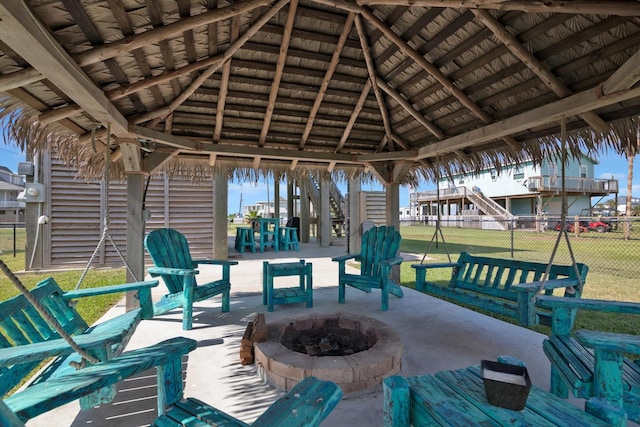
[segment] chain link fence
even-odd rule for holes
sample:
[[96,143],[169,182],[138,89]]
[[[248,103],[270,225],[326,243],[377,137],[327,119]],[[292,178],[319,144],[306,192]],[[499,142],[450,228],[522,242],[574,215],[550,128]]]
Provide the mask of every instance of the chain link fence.
[[25,223],[0,223],[0,255],[6,255],[15,256],[19,253],[25,250]]
[[640,217],[611,217],[603,218],[575,217],[567,218],[565,222],[566,232],[562,232],[562,222],[560,217],[549,216],[533,217],[522,217],[500,220],[478,216],[453,216],[440,219],[439,228],[437,217],[426,217],[421,220],[403,221],[403,243],[413,252],[441,259],[448,254],[454,261],[462,250],[473,254],[526,260],[548,263],[553,256],[553,262],[559,264],[572,264],[572,258],[589,266],[590,272],[596,272],[604,275],[631,278],[640,278]]

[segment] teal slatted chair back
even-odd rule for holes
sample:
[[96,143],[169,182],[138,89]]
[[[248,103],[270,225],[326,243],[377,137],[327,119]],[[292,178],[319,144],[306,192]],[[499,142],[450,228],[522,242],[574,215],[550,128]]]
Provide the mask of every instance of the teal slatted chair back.
[[[196,267],[192,259],[189,248],[188,242],[185,236],[177,230],[169,228],[163,228],[154,230],[147,234],[144,241],[145,247],[150,255],[156,267],[161,267],[185,269],[192,269]],[[161,276],[171,294],[182,292],[183,288],[183,276],[163,274]]]
[[360,267],[361,271],[361,275],[371,277],[379,277],[382,275],[380,262],[388,259],[393,258],[397,255],[401,241],[401,235],[394,227],[380,226],[378,227],[372,227],[363,234],[361,241]]
[[[7,300],[0,302],[0,347],[6,348],[46,341],[60,337],[55,329],[33,306],[24,295],[20,294]],[[61,296],[64,292],[52,278],[47,278],[40,282],[30,292],[45,308],[54,319],[58,321],[64,330],[70,335],[81,334],[89,327],[72,305],[67,304]],[[0,369],[0,395],[4,395],[21,382],[40,362],[35,361]]]

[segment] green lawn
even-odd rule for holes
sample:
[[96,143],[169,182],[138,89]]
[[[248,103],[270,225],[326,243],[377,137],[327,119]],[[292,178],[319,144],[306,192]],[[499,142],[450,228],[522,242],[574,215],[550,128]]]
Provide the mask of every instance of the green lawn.
[[[591,233],[571,242],[577,261],[586,263],[590,268],[583,296],[589,298],[640,302],[639,284],[635,278],[640,277],[640,264],[637,260],[639,251],[629,249],[629,245],[638,245],[638,241],[629,243],[613,238],[612,233]],[[429,258],[438,261],[448,261],[447,250],[453,260],[457,259],[459,252],[465,250],[472,253],[498,257],[511,257],[511,234],[507,232],[443,227],[442,232],[445,242],[438,233],[438,240],[433,239],[435,228],[422,226],[400,227],[403,238],[401,251],[423,255],[428,251]],[[557,234],[552,232],[541,235],[517,230],[514,234],[514,257],[544,262],[548,262]],[[623,316],[587,313],[578,317],[577,327],[640,334],[640,321],[630,321]],[[24,244],[24,229],[18,230],[17,257],[13,257],[12,245],[13,229],[0,229],[0,241],[3,251],[0,257],[14,273],[24,270],[25,261]],[[81,270],[40,273],[18,273],[20,280],[28,287],[33,287],[37,282],[50,275],[66,290],[75,288],[82,272]],[[125,268],[109,269],[92,268],[80,286],[84,288],[125,282]],[[95,297],[90,301],[81,301],[78,306],[80,313],[90,324],[96,320],[123,296]],[[410,262],[404,262],[401,269],[401,281],[404,286],[414,288],[415,274]],[[4,300],[18,293],[17,289],[4,275],[0,275],[0,299]],[[559,246],[556,262],[565,263],[569,259],[566,242],[562,241]],[[447,271],[439,271],[435,278],[445,283],[449,278]],[[535,328],[544,333],[549,333],[545,327]],[[617,269],[625,270],[619,276]],[[229,228],[235,228],[232,223]]]

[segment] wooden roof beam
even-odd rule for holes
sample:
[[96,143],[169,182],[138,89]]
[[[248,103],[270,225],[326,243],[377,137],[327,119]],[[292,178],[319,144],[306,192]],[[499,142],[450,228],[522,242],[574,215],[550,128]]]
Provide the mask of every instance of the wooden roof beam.
[[401,95],[387,85],[386,83],[379,80],[378,83],[379,87],[384,91],[403,107],[412,117],[439,139],[445,138],[444,132],[428,120],[418,111]]
[[171,24],[153,29],[133,37],[127,37],[112,43],[91,49],[73,56],[77,64],[82,67],[97,63],[107,59],[126,54],[135,49],[142,48],[149,45],[156,44],[162,41],[182,36],[185,31],[192,30],[209,24],[227,19],[269,4],[272,0],[248,0],[234,3],[232,5],[213,10],[188,18],[181,19]]
[[104,94],[79,67],[51,34],[33,15],[24,2],[1,2],[0,7],[0,39],[61,91],[65,93],[93,119],[104,125],[109,124],[111,130],[115,135],[123,137],[129,135],[128,124],[127,120],[107,98]]
[[291,38],[291,34],[295,21],[296,9],[298,4],[298,0],[293,0],[290,2],[288,14],[280,45],[280,52],[276,64],[276,68],[270,91],[266,112],[258,143],[260,147],[264,146],[275,107],[275,103],[277,98],[279,87],[287,57],[287,52]]
[[[314,151],[293,149],[259,148],[249,141],[242,145],[229,143],[210,144],[204,144],[198,141],[192,139],[180,137],[156,131],[140,126],[135,126],[134,131],[140,137],[174,149],[178,149],[183,152],[189,152],[224,155],[232,155],[238,157],[257,157],[278,159],[306,161],[315,160],[319,162],[328,163],[335,161],[340,163],[355,164],[362,163],[355,159],[353,155],[336,153],[332,151]],[[406,155],[401,158],[410,157]],[[155,151],[163,151],[159,149]]]
[[[606,95],[602,93],[601,88],[598,87],[561,99],[553,103],[544,105],[527,112],[485,126],[420,148],[416,160],[425,158],[484,143],[496,138],[515,133],[560,120],[564,116],[579,115],[586,111],[592,111],[613,104],[635,98],[640,96],[640,87],[615,92]],[[357,156],[358,160],[364,158],[370,162],[375,155]]]
[[365,83],[364,87],[358,100],[354,108],[351,113],[349,120],[343,132],[343,134],[335,150],[336,154],[337,153],[341,152],[352,130],[359,115],[363,108],[369,92],[371,90],[372,84],[371,80],[367,79]]
[[602,90],[605,95],[621,90],[624,90],[630,88],[640,80],[640,51],[637,51],[634,55],[627,60],[620,68],[603,83]]
[[[379,86],[377,82],[378,78],[376,72],[376,68],[371,55],[370,48],[364,26],[359,15],[355,17],[356,28],[360,41],[362,52],[364,56],[370,81],[372,82],[372,86],[377,103],[379,107],[385,131],[386,139],[389,143],[392,150],[391,138],[392,131],[389,117],[384,98],[380,92]],[[379,151],[383,146],[383,140],[377,150]]]
[[314,121],[327,90],[329,84],[340,60],[340,57],[353,24],[354,17],[354,13],[349,13],[331,59],[317,95],[313,104],[302,135],[299,147],[301,150],[305,145],[313,126]]
[[[568,88],[547,68],[512,35],[502,24],[488,12],[484,10],[476,9],[472,11],[493,33],[504,45],[532,71],[540,78],[542,82],[554,92],[558,97],[563,98],[571,95],[572,91]],[[595,129],[600,132],[607,133],[610,129],[609,125],[596,114],[593,112],[584,112],[580,116]]]
[[[213,133],[213,142],[218,143],[220,139],[222,132],[224,114],[229,82],[231,71],[231,67],[232,57],[223,66],[221,76],[220,88],[218,93],[218,97],[216,111],[215,125]],[[237,16],[234,16],[231,20],[231,27],[230,40],[232,44],[239,36],[239,26]]]
[[358,4],[369,6],[381,5],[386,6],[439,7],[478,9],[490,9],[508,11],[539,12],[577,14],[589,14],[631,16],[640,16],[637,0],[612,0],[606,1],[574,0],[570,1],[558,0],[547,0],[541,1],[519,0],[512,1],[506,0],[483,1],[471,0],[358,0]]
[[160,120],[173,111],[187,99],[214,73],[219,69],[222,64],[228,60],[252,37],[258,32],[260,28],[264,25],[283,7],[290,1],[288,0],[280,0],[267,12],[263,14],[260,18],[221,55],[221,61],[218,61],[203,71],[180,96],[177,97],[170,105],[148,113],[137,116],[132,120],[136,124],[140,124],[152,120],[151,127],[155,126]]

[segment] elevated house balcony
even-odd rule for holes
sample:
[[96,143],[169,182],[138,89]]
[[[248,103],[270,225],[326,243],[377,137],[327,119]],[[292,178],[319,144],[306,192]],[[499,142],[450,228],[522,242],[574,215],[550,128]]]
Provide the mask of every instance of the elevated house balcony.
[[[614,179],[603,179],[572,177],[566,177],[564,186],[566,193],[578,193],[586,195],[599,196],[604,196],[614,193],[618,193],[618,181]],[[562,191],[562,179],[558,176],[539,176],[528,178],[527,187],[529,191],[536,192],[543,194],[548,193],[558,193]]]
[[4,201],[0,200],[0,209],[23,209],[26,207],[26,203],[23,201]]

